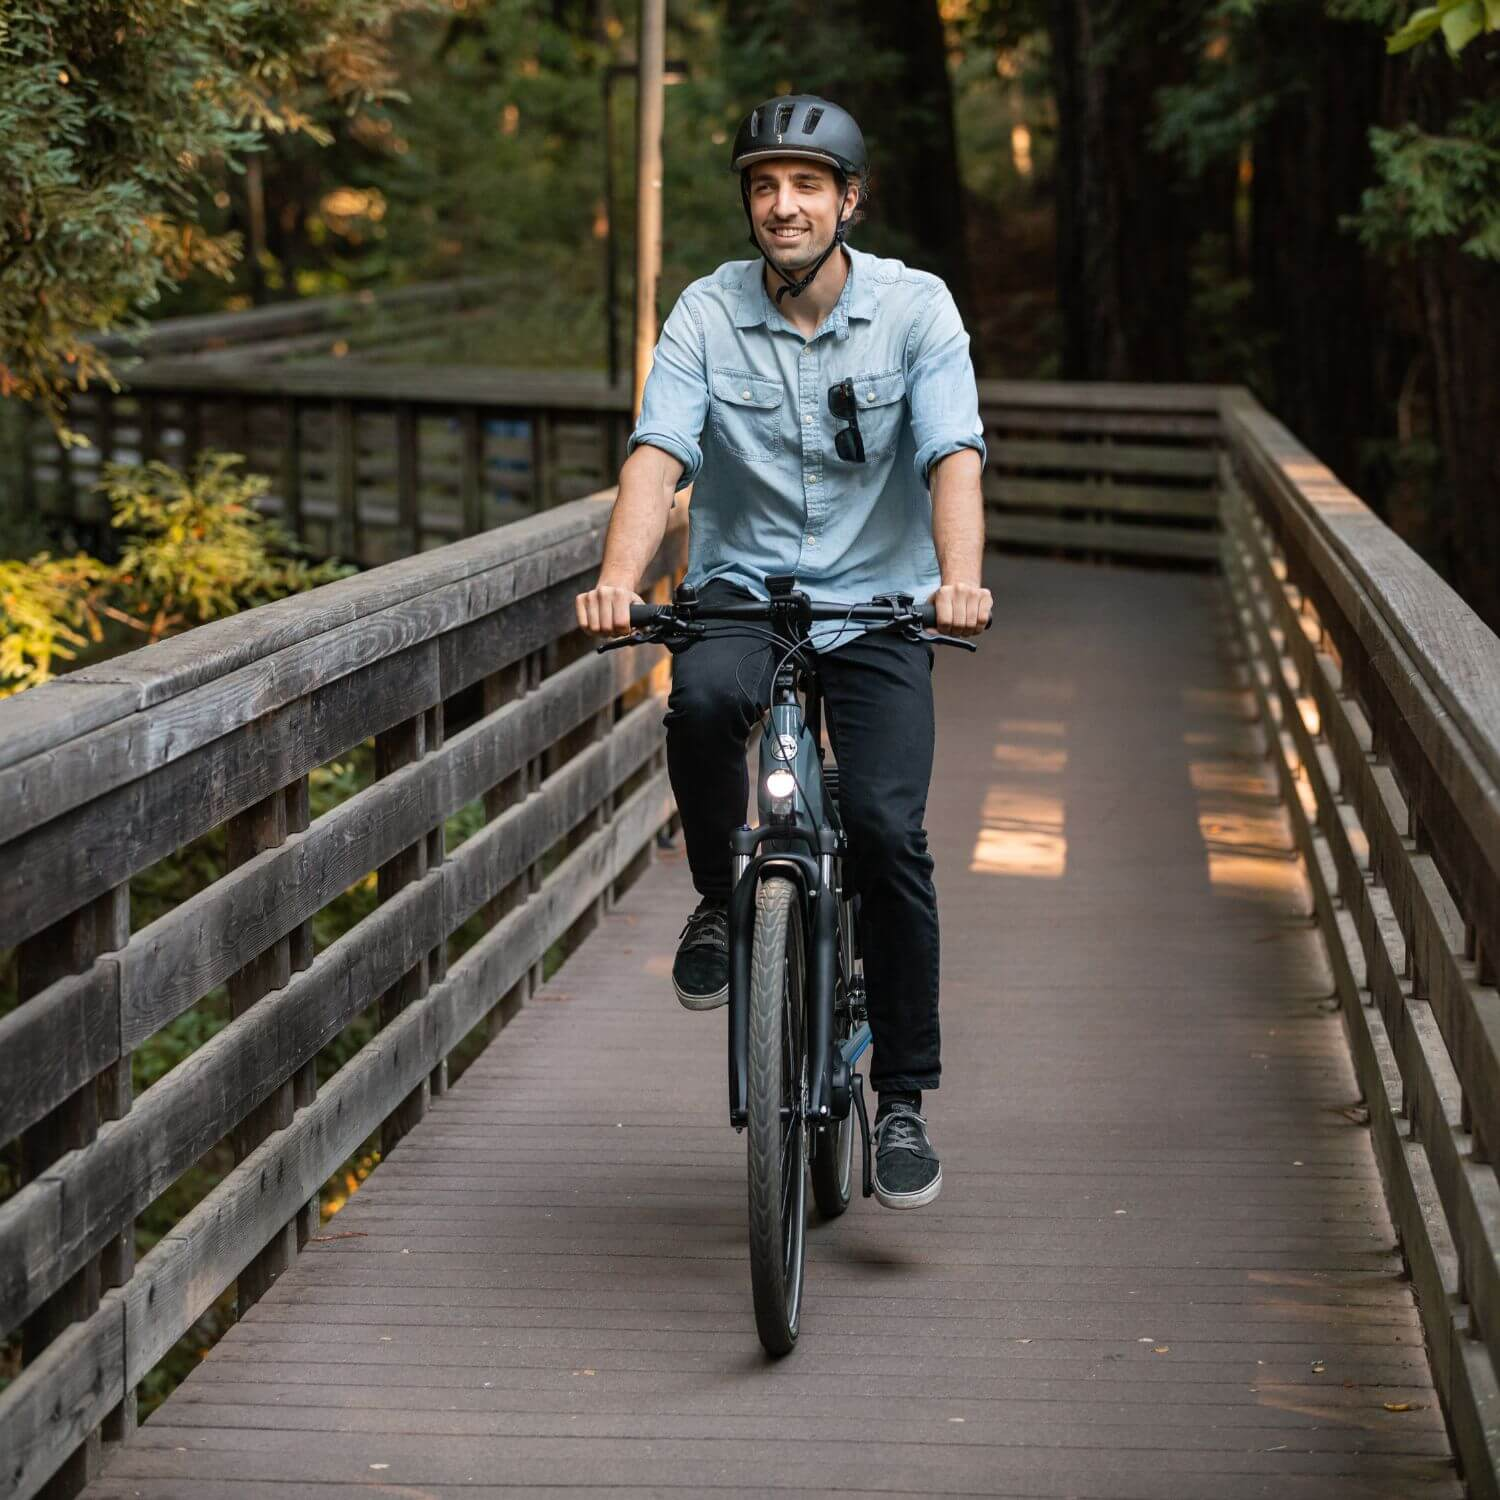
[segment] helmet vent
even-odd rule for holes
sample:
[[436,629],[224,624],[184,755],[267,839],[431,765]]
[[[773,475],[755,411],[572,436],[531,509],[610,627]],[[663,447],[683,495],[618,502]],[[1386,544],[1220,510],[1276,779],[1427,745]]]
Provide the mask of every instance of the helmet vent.
[[749,124],[749,133],[752,138],[757,137],[760,132],[760,111],[757,107],[751,114]]
[[822,108],[813,108],[807,112],[804,120],[803,133],[809,135],[813,134],[824,112]]
[[790,104],[781,104],[776,111],[774,130],[778,136],[785,134],[789,128],[794,111],[794,106]]

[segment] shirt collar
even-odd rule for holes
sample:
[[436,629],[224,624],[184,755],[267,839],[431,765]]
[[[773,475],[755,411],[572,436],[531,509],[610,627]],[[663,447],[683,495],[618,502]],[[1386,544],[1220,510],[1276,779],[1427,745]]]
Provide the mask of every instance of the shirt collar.
[[[849,261],[849,271],[844,288],[826,324],[841,342],[849,337],[850,320],[872,320],[875,314],[876,306],[869,263],[874,257],[846,245]],[[757,259],[747,263],[741,283],[735,319],[736,328],[746,328],[762,325],[784,328],[789,326],[776,309],[764,287],[763,260]]]

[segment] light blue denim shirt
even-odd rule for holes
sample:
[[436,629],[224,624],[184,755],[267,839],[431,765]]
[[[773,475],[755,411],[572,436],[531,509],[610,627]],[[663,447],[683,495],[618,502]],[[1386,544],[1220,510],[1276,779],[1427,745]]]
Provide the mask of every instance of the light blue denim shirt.
[[[814,599],[850,603],[899,590],[925,602],[941,583],[932,534],[928,474],[933,463],[965,446],[985,454],[969,340],[948,288],[936,276],[847,247],[851,269],[838,302],[809,340],[777,311],[764,287],[762,260],[730,262],[686,288],[663,327],[628,451],[650,443],[684,464],[678,488],[692,484],[688,584],[726,578],[765,598],[765,577],[791,573]],[[850,463],[837,456],[828,389],[852,375],[867,462]]]

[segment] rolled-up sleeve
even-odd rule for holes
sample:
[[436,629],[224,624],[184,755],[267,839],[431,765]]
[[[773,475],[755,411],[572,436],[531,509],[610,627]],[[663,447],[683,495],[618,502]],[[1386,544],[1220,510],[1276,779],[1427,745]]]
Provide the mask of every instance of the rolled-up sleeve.
[[962,448],[974,448],[984,461],[986,455],[975,376],[969,352],[970,340],[947,286],[938,285],[912,327],[906,360],[906,383],[911,423],[916,445],[915,468],[918,479],[927,486],[932,464]]
[[664,325],[655,350],[652,368],[643,391],[641,416],[628,442],[627,455],[645,443],[677,457],[684,467],[675,487],[682,490],[694,481],[702,465],[701,437],[708,408],[708,391],[703,334],[687,293],[680,297]]

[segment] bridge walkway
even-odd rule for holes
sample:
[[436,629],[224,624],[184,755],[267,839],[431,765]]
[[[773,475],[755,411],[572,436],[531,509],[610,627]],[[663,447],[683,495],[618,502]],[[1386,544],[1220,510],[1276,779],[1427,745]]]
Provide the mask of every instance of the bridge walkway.
[[232,1500],[353,1494],[474,1500],[505,1494],[859,1493],[1213,1500],[1456,1500],[1460,1495],[1409,1283],[1403,1278],[1312,907],[1237,665],[1220,582],[1198,575],[998,558],[989,563],[1000,619],[977,659],[939,659],[940,747],[929,817],[944,919],[944,1085],[928,1102],[946,1188],[930,1210],[900,1216],[859,1201],[841,1221],[813,1227],[803,1338],[791,1358],[768,1364],[755,1341],[745,1258],[743,1144],[723,1123],[723,1018],[682,1013],[666,987],[670,956],[690,892],[681,855],[664,856],[88,1490],[91,1500]]

